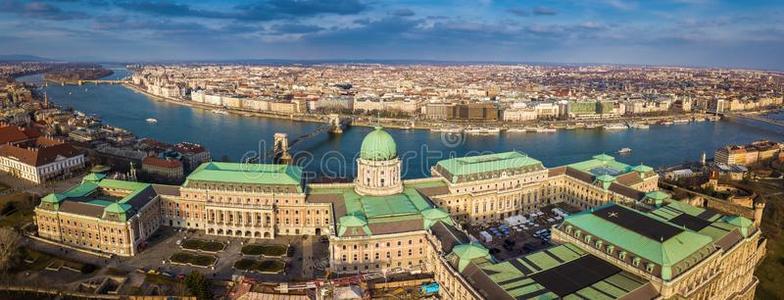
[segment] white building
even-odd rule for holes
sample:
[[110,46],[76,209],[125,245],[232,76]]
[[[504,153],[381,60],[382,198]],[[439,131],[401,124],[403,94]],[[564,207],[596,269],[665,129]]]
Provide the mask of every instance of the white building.
[[85,168],[85,155],[70,145],[53,139],[44,137],[40,137],[28,145],[22,145],[10,144],[0,145],[0,171],[4,172],[16,177],[38,184],[44,183],[50,179],[61,176],[68,177],[72,172]]

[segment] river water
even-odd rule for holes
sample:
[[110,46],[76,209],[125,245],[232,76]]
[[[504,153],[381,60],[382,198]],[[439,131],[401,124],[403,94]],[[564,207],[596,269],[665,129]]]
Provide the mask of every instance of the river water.
[[[596,154],[603,153],[611,154],[621,161],[632,164],[644,163],[656,167],[697,160],[704,151],[710,158],[717,147],[729,144],[747,143],[759,139],[771,139],[779,141],[784,139],[784,129],[751,121],[722,122],[705,122],[616,131],[606,131],[599,129],[561,130],[556,133],[503,133],[497,136],[453,136],[421,130],[387,130],[396,140],[399,154],[404,162],[404,178],[416,178],[429,175],[429,168],[440,159],[486,152],[520,151],[540,160],[549,167],[587,159]],[[321,124],[235,115],[219,115],[206,110],[158,101],[119,85],[98,85],[68,86],[50,85],[45,88],[51,101],[59,105],[99,116],[105,123],[129,130],[140,137],[148,137],[170,143],[189,141],[205,145],[216,160],[226,157],[233,161],[238,161],[245,156],[268,150],[275,132],[286,132],[291,140],[316,129]],[[297,163],[313,174],[341,177],[354,177],[354,162],[363,138],[372,128],[352,127],[339,136],[323,134],[294,146]],[[117,66],[107,79],[118,79],[130,75],[128,70]],[[17,79],[22,81],[40,83],[42,75],[30,75]],[[629,154],[621,156],[613,154],[624,146],[634,150]],[[153,125],[146,122],[146,118],[156,118],[159,122]],[[784,115],[778,114],[769,117],[784,120]]]

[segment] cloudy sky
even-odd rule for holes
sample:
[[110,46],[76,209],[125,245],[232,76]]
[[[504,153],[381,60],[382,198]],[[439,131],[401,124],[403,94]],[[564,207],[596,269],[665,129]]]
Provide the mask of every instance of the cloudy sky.
[[452,1],[312,0],[228,1],[164,1],[60,0],[42,1],[0,0],[0,54],[27,54],[69,60],[217,60],[240,59],[406,59],[472,61],[613,63],[748,67],[784,70],[784,1],[660,0],[589,0],[543,1],[458,0]]

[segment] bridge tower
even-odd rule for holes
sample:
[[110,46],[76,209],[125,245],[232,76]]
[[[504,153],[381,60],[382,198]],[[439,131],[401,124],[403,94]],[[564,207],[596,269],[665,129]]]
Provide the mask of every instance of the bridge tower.
[[289,148],[288,137],[286,133],[275,133],[274,136],[273,145],[274,161],[285,164],[291,163],[292,157],[288,151]]
[[341,126],[340,116],[337,114],[330,114],[329,117],[329,123],[331,127],[330,132],[334,134],[341,134],[343,133],[342,124]]

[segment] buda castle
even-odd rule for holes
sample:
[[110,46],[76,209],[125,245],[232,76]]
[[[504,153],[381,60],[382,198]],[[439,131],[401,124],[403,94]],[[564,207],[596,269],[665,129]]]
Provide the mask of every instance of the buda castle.
[[[431,275],[440,286],[440,298],[454,299],[753,299],[757,281],[752,272],[765,253],[766,243],[759,228],[763,205],[757,205],[744,216],[728,215],[675,200],[657,187],[658,175],[650,166],[625,164],[604,153],[583,161],[549,169],[537,160],[518,151],[441,160],[431,168],[431,177],[407,180],[401,179],[401,162],[394,139],[389,133],[377,126],[362,141],[354,182],[321,184],[304,182],[301,168],[290,165],[205,162],[191,173],[180,187],[113,180],[100,173],[88,174],[77,187],[45,196],[34,212],[39,237],[64,245],[121,256],[143,255],[144,242],[162,226],[198,230],[208,235],[255,239],[273,239],[282,235],[312,235],[329,237],[329,268],[332,273],[345,275],[415,269]],[[527,214],[560,202],[583,210],[552,226],[552,247],[510,259],[498,260],[462,227],[499,223],[509,217]]]

